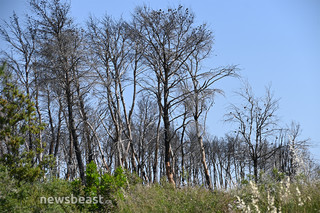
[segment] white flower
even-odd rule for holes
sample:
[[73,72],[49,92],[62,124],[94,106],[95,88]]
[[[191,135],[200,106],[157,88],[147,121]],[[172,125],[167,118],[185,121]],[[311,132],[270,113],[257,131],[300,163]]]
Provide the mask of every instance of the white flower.
[[296,189],[298,196],[298,205],[301,206],[305,203],[302,202],[301,196],[301,193],[298,187],[296,187]]
[[268,206],[267,209],[268,207],[268,212],[275,213],[277,213],[277,209],[274,205],[274,198],[272,195],[271,197],[268,190],[267,195],[268,202]]

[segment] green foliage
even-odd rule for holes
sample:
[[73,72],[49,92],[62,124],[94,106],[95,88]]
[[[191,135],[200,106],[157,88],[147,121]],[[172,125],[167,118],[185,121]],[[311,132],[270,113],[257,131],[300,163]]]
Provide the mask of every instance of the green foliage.
[[[124,200],[124,191],[129,185],[127,174],[121,167],[117,168],[114,172],[114,174],[104,173],[106,174],[101,174],[98,172],[96,164],[94,162],[90,162],[86,168],[85,176],[86,182],[84,186],[83,186],[80,180],[74,180],[71,184],[73,193],[78,196],[91,197],[101,197],[103,201],[103,204],[99,203],[83,204],[79,204],[78,208],[82,210],[87,209],[91,211],[107,211],[114,210],[117,205],[118,200]],[[132,175],[128,175],[133,184],[138,183],[137,178]]]
[[279,181],[284,180],[285,176],[285,174],[281,172],[278,171],[278,169],[274,168],[272,172],[272,179],[277,180],[275,181]]
[[[320,182],[300,183],[288,181],[286,178],[281,181],[276,181],[270,179],[253,187],[251,182],[241,188],[227,191],[215,191],[213,192],[201,187],[195,187],[173,188],[171,184],[165,182],[148,186],[140,184],[128,186],[128,179],[126,173],[123,169],[119,168],[112,174],[105,174],[101,175],[94,164],[88,164],[86,174],[87,181],[85,186],[80,180],[75,180],[71,182],[59,179],[50,179],[42,182],[38,181],[31,183],[27,182],[22,185],[18,185],[16,179],[11,178],[7,168],[0,165],[0,212],[246,212],[245,207],[240,205],[235,196],[239,197],[245,205],[250,206],[251,212],[257,212],[253,204],[255,199],[260,212],[271,212],[276,208],[282,212],[319,212],[320,208]],[[97,195],[104,196],[104,200],[112,200],[102,205],[88,204],[44,203],[40,203],[40,197],[50,197],[87,196],[87,193],[92,194],[96,188]]]
[[56,179],[52,179],[48,181],[44,182],[35,181],[34,183],[26,182],[22,185],[18,185],[18,180],[11,178],[11,176],[5,167],[1,166],[0,169],[0,212],[15,212],[19,213],[32,212],[50,212],[54,213],[59,212],[80,212],[75,205],[59,204],[55,203],[51,204],[43,204],[39,201],[41,197],[59,197],[70,196],[71,188],[72,188],[70,183],[64,180]]
[[91,162],[87,165],[86,170],[86,184],[85,191],[87,196],[97,196],[97,191],[100,186],[100,174],[98,173],[96,164],[93,162]]
[[120,167],[119,167],[115,170],[114,175],[111,175],[107,173],[102,176],[101,183],[101,192],[109,198],[112,199],[111,194],[117,194],[119,198],[123,199],[123,195],[121,191],[121,189],[125,187],[127,183],[127,179],[123,169]]
[[[7,167],[9,174],[20,182],[23,181],[32,182],[39,178],[43,175],[45,166],[49,164],[52,159],[45,157],[45,160],[36,165],[34,161],[35,157],[44,151],[39,147],[40,140],[33,136],[38,134],[43,127],[37,124],[34,105],[25,95],[18,90],[17,86],[10,82],[10,76],[5,69],[5,64],[0,69],[0,75],[1,79],[0,86],[0,141],[5,144],[6,150],[0,157],[0,162]],[[31,150],[28,149],[25,144],[25,139],[28,133],[32,138],[35,148]]]

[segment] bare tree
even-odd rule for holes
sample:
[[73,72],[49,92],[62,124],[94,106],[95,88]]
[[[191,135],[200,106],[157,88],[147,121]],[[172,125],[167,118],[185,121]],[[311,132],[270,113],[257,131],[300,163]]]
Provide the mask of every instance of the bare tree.
[[302,140],[298,140],[301,133],[301,127],[299,123],[293,122],[289,125],[288,132],[288,148],[287,146],[289,153],[289,169],[288,174],[292,177],[296,176],[295,175],[303,173],[306,174],[308,173],[308,167],[307,162],[309,162],[307,150],[308,145],[307,143],[309,139]]
[[[154,73],[155,82],[149,82],[149,88],[153,88],[160,87],[162,97],[158,97],[158,104],[161,109],[164,127],[165,163],[167,177],[169,182],[174,184],[172,165],[170,163],[171,143],[172,135],[170,135],[171,121],[170,114],[175,107],[181,102],[181,97],[174,96],[174,92],[179,84],[186,76],[182,69],[182,66],[194,52],[205,47],[208,41],[212,39],[211,32],[207,30],[206,25],[194,26],[194,15],[186,8],[180,6],[176,9],[169,8],[167,11],[159,10],[155,10],[145,7],[136,9],[134,17],[133,25],[136,31],[132,34],[136,35],[136,39],[142,41],[144,44],[143,58],[145,63]],[[157,91],[157,89],[152,90]]]
[[35,0],[31,0],[31,5],[37,16],[37,18],[33,20],[38,24],[38,34],[37,41],[41,47],[38,51],[38,56],[42,58],[36,64],[43,69],[52,71],[50,72],[44,72],[40,74],[44,80],[55,83],[49,84],[63,88],[64,99],[67,109],[67,120],[70,140],[69,165],[73,164],[72,159],[72,146],[74,148],[80,174],[80,178],[84,181],[84,167],[75,120],[76,115],[76,111],[75,107],[76,103],[75,89],[78,81],[82,75],[79,75],[79,71],[84,54],[83,43],[83,37],[77,28],[73,24],[72,19],[69,17],[70,5],[62,3],[58,0],[50,1],[52,2],[43,1],[39,2]]
[[[201,62],[207,57],[211,50],[211,40],[208,40],[206,45],[204,49],[195,51],[184,66],[190,77],[183,83],[182,89],[183,93],[187,95],[188,99],[185,99],[186,105],[187,106],[186,110],[192,114],[193,121],[196,132],[198,145],[199,144],[201,156],[201,160],[203,167],[207,186],[212,190],[212,185],[210,176],[206,160],[206,156],[203,141],[203,137],[205,130],[206,115],[208,111],[214,102],[214,95],[217,93],[222,93],[222,90],[212,88],[212,85],[223,78],[228,77],[236,76],[236,67],[234,66],[212,70],[205,72],[201,71]],[[201,125],[201,118],[203,118],[203,122]]]
[[[13,15],[10,19],[9,22],[5,21],[0,27],[0,34],[5,42],[6,41],[9,46],[11,50],[10,52],[1,52],[10,69],[12,69],[18,81],[17,81],[24,90],[28,98],[36,102],[37,112],[41,123],[41,114],[39,110],[38,93],[32,94],[39,89],[37,83],[34,88],[33,85],[37,75],[32,65],[34,61],[34,58],[36,46],[36,38],[37,30],[30,18],[26,17],[27,22],[21,22],[18,17],[14,12]],[[36,148],[33,145],[33,139],[30,133],[28,135],[28,140],[29,144],[25,147],[31,150]],[[40,139],[40,145],[42,145],[42,141]],[[39,156],[39,160],[41,161],[41,156]],[[41,137],[41,133],[38,135]]]
[[18,78],[19,81],[23,86],[29,99],[32,93],[31,89],[31,85],[34,75],[32,67],[36,45],[36,29],[33,25],[32,21],[26,16],[27,22],[22,24],[17,15],[14,12],[13,15],[10,19],[10,23],[5,21],[0,27],[0,34],[3,38],[9,45],[12,51],[10,53],[2,52],[8,64],[13,70]]
[[[134,171],[136,171],[136,155],[133,144],[132,137],[132,119],[137,91],[137,77],[142,68],[141,67],[139,61],[141,56],[140,49],[136,48],[130,39],[128,32],[129,32],[128,24],[124,20],[115,21],[107,16],[105,18],[99,21],[91,18],[88,24],[90,44],[93,56],[96,58],[94,66],[98,77],[98,81],[102,88],[99,92],[104,99],[107,99],[106,105],[111,117],[115,129],[114,134],[110,132],[110,136],[117,145],[118,158],[117,163],[118,166],[123,166],[123,162],[128,169],[128,154],[131,149],[131,163]],[[126,102],[124,94],[126,87],[132,87],[132,99]],[[127,106],[127,102],[131,102],[131,105]]]
[[[148,182],[152,182],[152,178],[146,178],[146,167],[152,164],[152,158],[155,160],[153,157],[157,144],[158,132],[157,127],[158,122],[157,103],[149,96],[142,96],[142,98],[138,101],[137,106],[137,111],[134,116],[134,138],[137,152],[138,160],[137,173],[142,179],[149,180]],[[153,172],[150,171],[149,177]],[[154,175],[155,170],[153,174]]]
[[275,134],[277,122],[276,112],[278,109],[278,99],[274,98],[270,87],[267,87],[265,96],[263,98],[259,98],[255,97],[250,86],[247,84],[242,91],[237,94],[245,101],[241,104],[230,104],[231,112],[227,114],[227,121],[234,122],[238,125],[239,130],[238,131],[242,138],[244,142],[248,145],[248,150],[247,150],[250,154],[250,158],[253,164],[254,176],[256,183],[258,180],[258,172],[259,166],[263,163],[260,159],[267,159],[271,157],[277,149],[266,150],[266,148],[270,141],[271,137]]

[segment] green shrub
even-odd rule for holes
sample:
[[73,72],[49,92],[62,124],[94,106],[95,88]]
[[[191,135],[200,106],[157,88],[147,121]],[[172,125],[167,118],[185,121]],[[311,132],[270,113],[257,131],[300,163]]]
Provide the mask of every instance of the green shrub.
[[[5,69],[5,65],[0,66],[0,141],[5,144],[6,152],[0,157],[0,161],[7,169],[11,177],[12,177],[21,182],[33,182],[43,177],[46,168],[50,163],[50,158],[46,156],[39,164],[34,163],[36,156],[39,156],[43,151],[44,144],[40,145],[40,141],[38,135],[44,126],[40,125],[35,115],[35,111],[34,104],[27,96],[20,92],[15,84],[11,83],[10,74],[7,73]],[[29,145],[29,149],[22,147],[25,143],[25,138],[30,138]]]
[[87,209],[90,211],[101,212],[114,210],[117,206],[117,202],[124,199],[124,190],[129,186],[129,182],[127,178],[127,174],[134,185],[139,179],[133,175],[128,175],[128,172],[127,172],[120,167],[115,170],[113,174],[106,173],[102,174],[98,172],[96,164],[92,162],[87,165],[85,175],[85,185],[82,185],[81,181],[77,179],[71,182],[72,191],[76,196],[91,197],[101,197],[104,204],[100,203],[82,204],[77,204],[77,208],[83,211]]
[[8,171],[2,166],[0,169],[0,212],[22,212],[20,213],[29,212],[80,212],[75,205],[62,204],[52,203],[54,204],[41,203],[41,197],[49,198],[47,197],[63,197],[70,196],[72,187],[70,182],[64,180],[58,179],[52,179],[45,182],[41,182],[37,181],[32,183],[28,182],[24,182],[23,184],[18,184],[18,180],[12,178]]

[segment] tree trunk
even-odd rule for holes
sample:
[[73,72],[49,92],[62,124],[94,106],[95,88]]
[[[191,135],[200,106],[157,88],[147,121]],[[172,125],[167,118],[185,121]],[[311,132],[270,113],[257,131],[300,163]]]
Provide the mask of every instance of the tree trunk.
[[88,125],[88,119],[86,109],[85,111],[84,101],[80,91],[80,85],[77,79],[76,86],[79,103],[79,106],[81,115],[84,122],[83,125],[84,125],[84,129],[83,129],[86,141],[87,148],[86,153],[87,151],[87,163],[90,163],[92,160],[93,162],[93,153],[92,142],[90,137],[90,133]]
[[213,190],[212,185],[212,184],[208,168],[206,161],[206,156],[204,147],[203,143],[203,139],[200,133],[200,125],[198,120],[199,118],[199,102],[197,90],[196,85],[197,85],[194,81],[195,95],[195,106],[194,119],[196,127],[196,132],[197,138],[200,148],[201,157],[201,161],[203,166],[206,182],[207,185],[210,190]]
[[169,183],[170,183],[173,185],[175,185],[175,183],[174,181],[172,167],[170,163],[170,138],[171,140],[170,131],[170,125],[169,120],[168,109],[165,108],[164,111],[164,126],[165,130],[164,134],[165,138],[164,137],[165,143],[165,164],[166,172]]
[[256,184],[258,181],[258,160],[255,156],[253,160],[254,174],[254,178]]
[[[170,148],[171,148],[170,144],[171,140],[170,129],[169,108],[169,100],[168,102],[169,94],[169,90],[168,86],[169,80],[169,70],[167,69],[165,69],[165,77],[164,88],[163,95],[164,93],[163,108],[163,114],[164,128],[165,152],[165,161],[166,173],[169,183],[175,186],[175,180],[174,182],[172,167],[170,163]],[[162,103],[157,103],[160,104]]]
[[67,107],[68,111],[69,127],[69,132],[70,132],[73,145],[75,149],[75,152],[78,164],[79,171],[81,180],[82,180],[83,183],[85,180],[84,169],[84,165],[82,160],[81,151],[78,143],[78,139],[76,131],[74,119],[73,115],[71,91],[70,88],[70,83],[68,73],[66,73],[66,83],[67,81],[66,90]]
[[204,150],[203,140],[201,136],[200,137],[199,135],[198,140],[200,146],[201,154],[201,159],[204,171],[206,182],[207,185],[210,190],[214,189],[212,187],[212,185],[211,180],[209,172],[206,161],[205,148]]
[[158,154],[159,150],[160,136],[160,131],[161,119],[161,115],[160,111],[161,109],[159,106],[159,116],[158,120],[156,137],[155,152],[153,168],[154,178],[153,183],[156,183],[158,180]]

